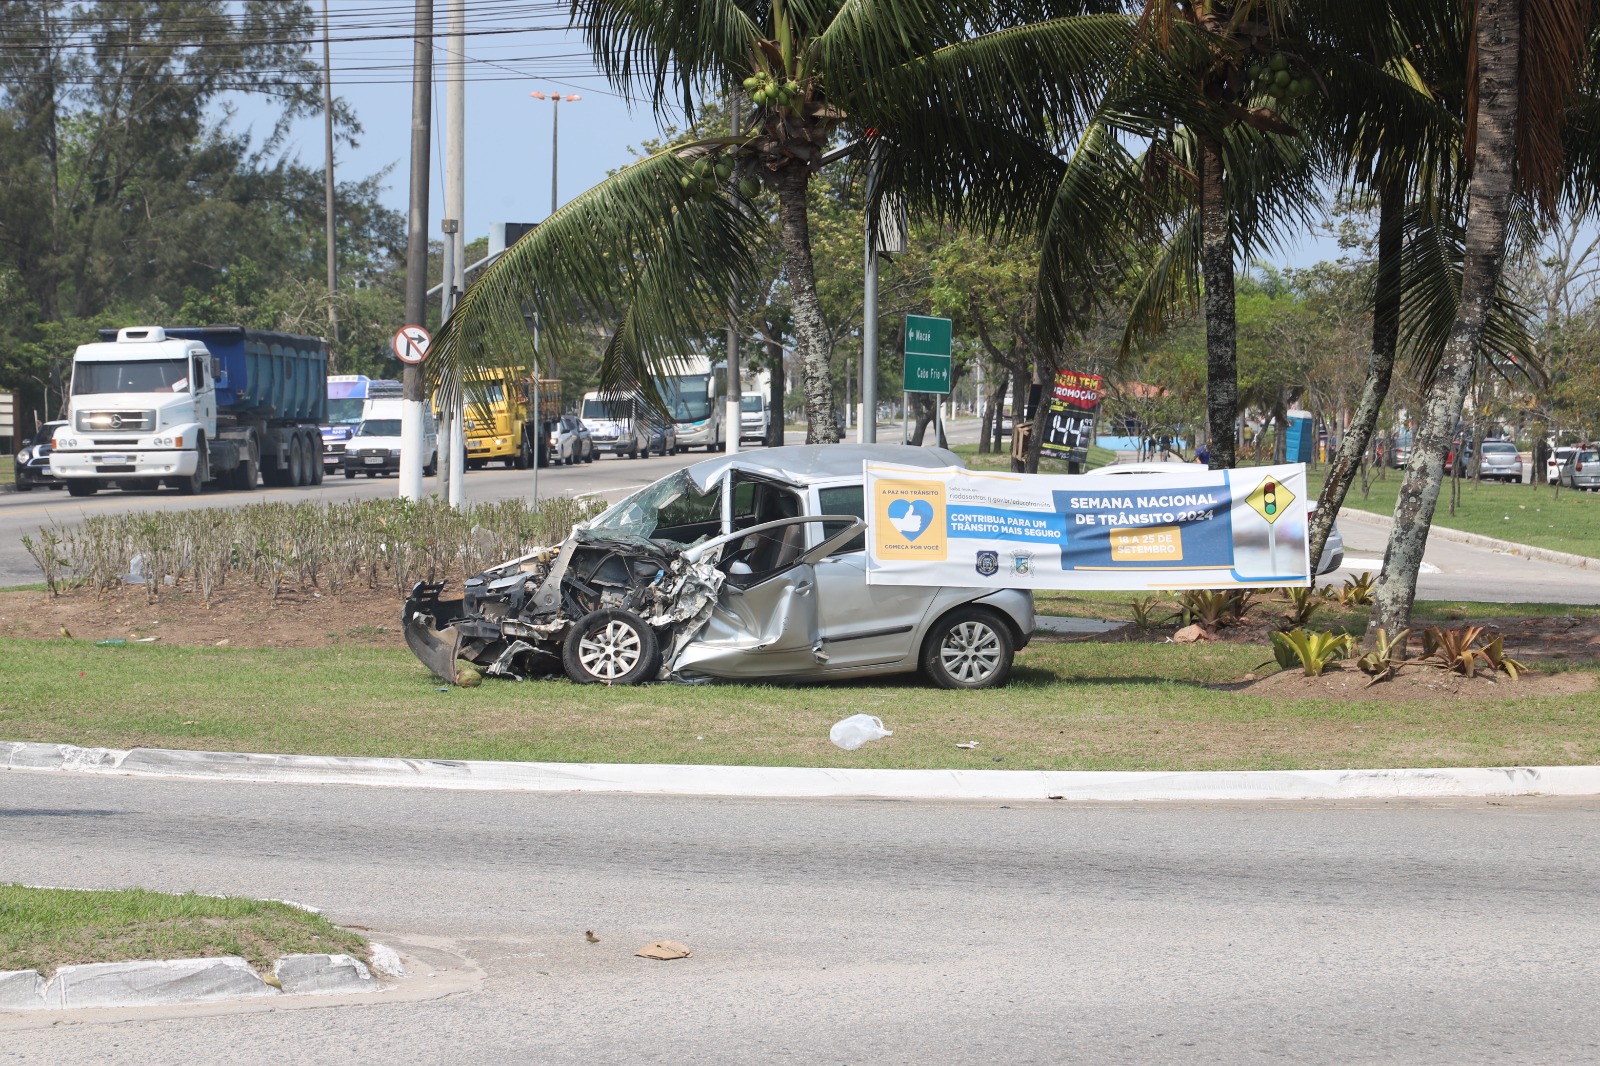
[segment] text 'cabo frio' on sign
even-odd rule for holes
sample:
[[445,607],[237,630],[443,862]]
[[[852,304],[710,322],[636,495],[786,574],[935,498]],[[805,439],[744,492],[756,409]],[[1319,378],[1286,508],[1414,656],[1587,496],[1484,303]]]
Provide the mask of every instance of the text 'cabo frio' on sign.
[[1302,464],[1215,471],[1173,464],[1172,472],[1086,475],[1035,475],[970,471],[957,467],[934,470],[866,462],[867,584],[1087,590],[1309,586],[1306,473]]

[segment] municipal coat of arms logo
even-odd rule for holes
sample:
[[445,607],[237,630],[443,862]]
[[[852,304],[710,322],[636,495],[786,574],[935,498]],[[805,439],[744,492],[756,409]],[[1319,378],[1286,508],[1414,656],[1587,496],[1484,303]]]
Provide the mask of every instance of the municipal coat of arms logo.
[[1033,571],[1033,552],[1020,550],[1009,553],[1012,561],[1011,571],[1014,576],[1030,576]]

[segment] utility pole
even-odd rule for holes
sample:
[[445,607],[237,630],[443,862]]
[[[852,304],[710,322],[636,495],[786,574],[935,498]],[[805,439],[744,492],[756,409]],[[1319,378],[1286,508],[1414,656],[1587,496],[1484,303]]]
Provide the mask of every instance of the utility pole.
[[[439,454],[437,471],[439,492],[452,507],[459,508],[459,486],[465,475],[454,448],[455,430],[460,418],[456,402],[452,402],[441,410],[437,430],[439,441]],[[452,279],[456,266],[456,235],[460,226],[455,218],[447,217],[441,220],[441,230],[444,235],[442,251],[442,273],[443,283],[440,296],[440,317],[441,325],[448,320],[453,310],[456,294]]]
[[[858,442],[870,444],[876,443],[877,375],[879,341],[878,246],[882,236],[872,224],[870,212],[864,219],[864,291],[862,333],[863,349],[861,371],[861,392],[862,414],[858,431]],[[875,139],[868,149],[867,202],[871,204],[876,189],[878,152]]]
[[[453,311],[458,295],[464,288],[465,253],[464,248],[464,132],[465,0],[449,0],[447,49],[446,112],[446,154],[444,198],[448,227],[445,239],[447,249],[442,279],[445,283],[446,315]],[[459,378],[443,391],[456,397],[445,414],[446,426],[440,450],[448,452],[451,477],[442,487],[448,504],[459,511],[464,501],[465,443],[464,393]]]
[[[727,354],[725,412],[726,451],[731,454],[739,452],[742,429],[742,387],[740,365],[738,311],[737,302],[730,301],[726,338]],[[730,121],[732,136],[739,137],[742,131],[740,100],[739,92],[735,89],[730,95]],[[734,194],[733,180],[730,176],[730,195]]]
[[[409,218],[406,264],[405,305],[406,325],[425,325],[428,254],[429,169],[430,163],[433,0],[415,0],[414,54]],[[418,501],[423,493],[424,404],[426,400],[421,366],[407,365],[403,373],[402,442],[399,476],[399,497]]]
[[325,141],[325,220],[326,262],[330,339],[337,345],[339,335],[336,302],[337,288],[334,153],[334,132],[332,107],[330,26],[327,0],[322,0],[324,69],[323,82]]

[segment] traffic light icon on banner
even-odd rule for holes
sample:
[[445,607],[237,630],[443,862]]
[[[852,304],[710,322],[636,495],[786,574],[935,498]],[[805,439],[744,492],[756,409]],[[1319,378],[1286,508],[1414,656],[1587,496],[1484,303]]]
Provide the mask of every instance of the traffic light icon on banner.
[[1267,477],[1248,496],[1246,502],[1270,524],[1274,524],[1284,514],[1290,503],[1296,499],[1295,493],[1285,484],[1272,477]]

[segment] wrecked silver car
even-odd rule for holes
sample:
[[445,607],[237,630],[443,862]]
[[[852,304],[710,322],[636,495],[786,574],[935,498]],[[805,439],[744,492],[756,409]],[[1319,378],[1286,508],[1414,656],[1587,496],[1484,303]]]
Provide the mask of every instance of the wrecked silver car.
[[822,678],[919,671],[944,688],[988,688],[1006,682],[1015,652],[1029,641],[1035,620],[1029,591],[866,585],[862,463],[871,460],[933,468],[962,465],[950,451],[882,445],[818,445],[771,449],[709,459],[669,475],[627,497],[575,530],[561,545],[538,549],[467,580],[462,600],[442,601],[443,584],[418,584],[403,607],[407,645],[438,677],[454,682],[488,676],[518,678],[564,673],[578,683],[628,684],[657,680]]

